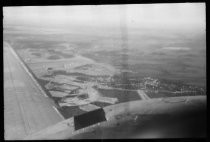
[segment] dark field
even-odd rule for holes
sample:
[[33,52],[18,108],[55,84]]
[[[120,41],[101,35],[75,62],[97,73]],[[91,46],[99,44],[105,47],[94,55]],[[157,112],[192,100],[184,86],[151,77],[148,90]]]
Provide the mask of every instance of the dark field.
[[68,53],[64,53],[60,51],[56,51],[51,49],[46,50],[51,54],[55,56],[55,55],[60,56],[64,58],[70,58],[74,57],[72,54]]
[[62,107],[57,109],[61,112],[61,113],[66,119],[71,117],[85,113],[87,112],[80,109],[79,108],[78,106],[72,106],[70,107]]
[[137,92],[135,91],[120,90],[114,89],[97,89],[101,95],[105,97],[116,98],[118,99],[119,103],[131,101],[137,100],[141,100],[141,99]]
[[102,107],[102,108],[110,105],[109,103],[101,102],[96,102],[98,101],[90,103],[93,104],[97,106]]
[[96,76],[90,75],[88,75],[83,73],[73,72],[69,73],[64,70],[54,70],[52,74],[50,75],[43,75],[43,77],[50,77],[58,75],[74,76],[75,76],[77,80],[77,82],[82,82],[86,81],[95,80],[98,78],[96,77],[103,77],[101,78],[106,77],[108,76],[103,75],[105,76],[101,76],[97,75],[99,76],[94,75]]
[[148,91],[148,92],[145,93],[151,98],[157,98],[168,97],[172,97],[187,96],[191,96],[204,95],[204,94],[199,93],[201,92],[196,93],[192,92],[176,93],[173,93],[164,91],[160,91],[157,93]]
[[54,55],[49,56],[47,59],[54,60],[61,59],[60,56]]
[[38,57],[41,57],[42,56],[41,53],[37,53],[35,52],[31,54],[34,55]]

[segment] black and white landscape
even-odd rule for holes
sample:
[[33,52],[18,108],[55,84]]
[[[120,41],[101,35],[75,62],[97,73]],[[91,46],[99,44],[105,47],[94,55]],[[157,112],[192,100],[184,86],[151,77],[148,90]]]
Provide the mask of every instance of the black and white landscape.
[[[178,119],[170,119],[166,122],[162,121],[170,113],[179,115],[186,106],[193,107],[201,106],[205,109],[206,87],[206,40],[205,3],[201,3],[147,4],[111,5],[63,6],[3,7],[4,19],[4,77],[5,111],[6,139],[27,139],[86,138],[134,138],[179,137],[205,137],[203,114],[198,118],[203,123],[194,125],[201,129],[200,133],[188,132],[193,126],[189,126],[189,130],[182,133],[174,131],[166,133],[165,129],[184,129],[181,127],[159,128],[164,135],[154,133],[144,135],[145,126],[139,125],[144,122],[153,123],[153,119],[162,122],[158,125],[153,126],[155,133],[161,123],[172,121],[181,121],[182,117]],[[56,119],[47,127],[42,125],[38,128],[38,123],[42,120],[32,115],[42,115],[41,111],[50,113],[51,109],[42,109],[42,103],[49,103],[62,118],[66,122],[71,120],[71,131],[61,125],[62,120]],[[92,113],[90,119],[96,119],[93,113],[103,109],[105,117],[101,121],[83,125],[77,117]],[[15,78],[19,76],[17,68],[13,64],[23,67],[26,72],[20,71],[24,75],[29,75],[31,79],[27,80],[23,77]],[[37,97],[31,88],[37,88],[47,101]],[[15,135],[14,127],[21,130],[25,128],[25,132]],[[21,115],[23,122],[16,121],[16,115]],[[16,92],[21,89],[24,93],[18,98]],[[57,134],[59,130],[65,133],[71,133],[71,135]],[[16,114],[12,113],[12,107],[17,107]],[[36,105],[40,106],[38,111],[34,111]],[[14,117],[10,126],[10,117]],[[30,127],[26,130],[25,122]],[[17,90],[13,92],[9,92],[13,88]],[[182,103],[174,106],[174,102]],[[16,96],[18,100],[10,99]],[[52,128],[50,128],[53,124],[57,124]],[[126,127],[129,130],[121,130]],[[15,58],[10,57],[14,54]]]

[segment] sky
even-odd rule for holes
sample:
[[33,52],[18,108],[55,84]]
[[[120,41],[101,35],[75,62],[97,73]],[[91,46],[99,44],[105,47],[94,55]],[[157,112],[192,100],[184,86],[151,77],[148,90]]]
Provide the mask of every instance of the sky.
[[169,3],[171,4],[140,4],[118,5],[94,5],[72,6],[37,6],[15,7],[3,7],[4,24],[34,25],[43,26],[79,26],[86,25],[84,26],[107,27],[114,27],[118,26],[123,22],[129,27],[165,27],[172,28],[205,29],[206,23],[205,7],[205,3],[180,3],[175,4]]

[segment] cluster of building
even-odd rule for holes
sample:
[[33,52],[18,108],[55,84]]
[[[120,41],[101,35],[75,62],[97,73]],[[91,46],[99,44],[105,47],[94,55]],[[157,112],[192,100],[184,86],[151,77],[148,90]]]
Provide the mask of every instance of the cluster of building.
[[161,82],[157,79],[154,79],[150,77],[146,77],[144,78],[143,79],[141,83],[140,82],[140,86],[141,86],[146,89],[149,88],[157,89],[159,87],[160,83]]

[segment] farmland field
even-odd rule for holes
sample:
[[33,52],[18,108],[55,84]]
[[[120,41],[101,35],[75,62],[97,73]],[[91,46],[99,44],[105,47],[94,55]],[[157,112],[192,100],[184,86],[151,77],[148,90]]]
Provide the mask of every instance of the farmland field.
[[139,100],[141,99],[136,91],[119,90],[111,89],[113,90],[98,89],[98,90],[101,94],[103,96],[109,97],[113,97],[118,98],[119,102],[119,103],[124,102],[130,101]]

